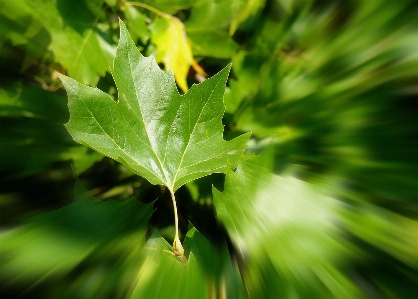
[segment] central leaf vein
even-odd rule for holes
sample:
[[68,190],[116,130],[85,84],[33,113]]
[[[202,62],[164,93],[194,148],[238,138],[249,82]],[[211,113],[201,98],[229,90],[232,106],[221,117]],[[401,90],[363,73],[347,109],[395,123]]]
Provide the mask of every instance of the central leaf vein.
[[[134,87],[137,101],[138,101],[139,115],[142,122],[144,126],[148,140],[149,141],[151,150],[154,152],[155,156],[158,161],[160,165],[160,170],[164,176],[165,181],[164,179],[163,181],[168,182],[166,174],[163,166],[158,155],[154,149],[152,145],[151,140],[149,133],[148,128],[143,117],[143,114],[140,103],[140,98],[138,92],[138,88],[136,83],[134,79],[133,82]],[[127,56],[128,57],[129,69],[131,75],[131,79],[135,78],[133,71],[132,62],[130,53],[128,53]],[[151,64],[150,66],[149,65],[151,71]],[[149,78],[146,79],[149,80]],[[128,102],[127,99],[126,102]]]

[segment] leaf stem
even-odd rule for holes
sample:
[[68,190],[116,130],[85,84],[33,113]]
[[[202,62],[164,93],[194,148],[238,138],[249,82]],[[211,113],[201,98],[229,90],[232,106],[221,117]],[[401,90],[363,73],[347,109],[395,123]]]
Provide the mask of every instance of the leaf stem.
[[182,259],[186,259],[184,255],[184,251],[183,247],[179,238],[178,219],[178,214],[176,202],[174,193],[172,189],[170,187],[169,189],[173,204],[174,209],[175,223],[175,236],[173,244],[173,248],[174,254]]
[[178,215],[176,203],[174,192],[170,189],[169,188],[173,204],[174,209],[175,223],[175,238],[177,238],[179,237],[178,228]]
[[141,7],[153,12],[156,14],[166,18],[168,18],[172,17],[172,16],[157,9],[144,3],[138,2],[127,2],[124,4],[128,5]]

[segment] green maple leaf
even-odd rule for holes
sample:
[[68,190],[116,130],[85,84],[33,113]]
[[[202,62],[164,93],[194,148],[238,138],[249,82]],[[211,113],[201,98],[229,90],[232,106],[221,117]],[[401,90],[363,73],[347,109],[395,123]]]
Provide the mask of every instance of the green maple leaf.
[[200,84],[194,86],[184,95],[179,95],[172,72],[167,74],[159,68],[153,57],[143,57],[136,48],[124,24],[120,22],[121,34],[112,72],[120,97],[116,103],[110,96],[96,88],[91,88],[65,76],[60,76],[69,96],[70,121],[66,126],[74,140],[118,161],[154,184],[166,185],[171,193],[175,207],[174,192],[185,183],[214,172],[226,172],[228,163],[232,165],[237,163],[246,146],[250,134],[244,134],[228,142],[223,139],[223,127],[221,122],[224,111],[223,96],[230,66],[224,69],[216,75]]
[[160,70],[153,57],[143,57],[136,48],[124,24],[121,21],[121,35],[116,57],[114,61],[113,74],[119,93],[119,99],[116,103],[110,96],[96,88],[91,88],[65,76],[61,76],[69,98],[70,121],[65,126],[76,141],[90,147],[103,154],[121,162],[154,184],[166,185],[170,190],[175,191],[187,182],[215,172],[225,172],[228,161],[233,164],[237,163],[240,155],[246,147],[249,134],[242,135],[230,141],[223,140],[223,127],[221,121],[224,112],[223,95],[229,70],[229,66],[203,83],[193,86],[188,93],[182,96],[177,91],[173,75]]

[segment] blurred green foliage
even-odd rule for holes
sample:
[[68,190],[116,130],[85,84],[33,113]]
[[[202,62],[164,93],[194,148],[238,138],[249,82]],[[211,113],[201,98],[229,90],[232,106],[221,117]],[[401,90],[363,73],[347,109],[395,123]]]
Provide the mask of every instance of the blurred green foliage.
[[[269,0],[263,1],[175,0],[141,1],[161,12],[175,16],[183,23],[194,57],[210,77],[232,61],[232,70],[225,95],[225,138],[230,139],[244,132],[252,132],[247,154],[236,169],[225,176],[217,174],[191,182],[177,191],[180,226],[189,262],[184,265],[169,253],[174,232],[172,206],[168,190],[150,184],[121,165],[74,142],[63,126],[69,119],[66,96],[56,73],[64,73],[83,83],[99,88],[117,99],[117,90],[109,71],[118,41],[118,17],[125,22],[143,55],[158,54],[158,46],[153,41],[150,28],[161,17],[153,11],[119,0],[0,0],[0,214],[0,271],[1,295],[6,297],[91,298],[166,297],[166,292],[192,298],[262,298],[418,298],[418,124],[416,120],[418,113],[418,7],[415,1],[373,1]],[[187,79],[189,86],[204,79],[190,70]],[[212,184],[219,192],[212,194]],[[258,155],[270,143],[266,151]]]

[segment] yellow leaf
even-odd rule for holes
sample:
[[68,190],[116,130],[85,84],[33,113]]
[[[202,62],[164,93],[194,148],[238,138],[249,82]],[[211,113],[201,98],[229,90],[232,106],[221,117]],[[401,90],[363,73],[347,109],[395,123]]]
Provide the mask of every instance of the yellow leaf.
[[186,35],[183,23],[178,19],[170,15],[165,15],[165,16],[156,20],[150,27],[152,34],[152,40],[157,50],[157,55],[156,60],[163,63],[166,70],[172,70],[174,74],[177,83],[181,89],[185,92],[188,90],[187,80],[186,79],[191,65],[200,75],[206,75],[202,68],[196,62],[193,57],[191,47]]

